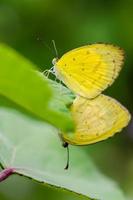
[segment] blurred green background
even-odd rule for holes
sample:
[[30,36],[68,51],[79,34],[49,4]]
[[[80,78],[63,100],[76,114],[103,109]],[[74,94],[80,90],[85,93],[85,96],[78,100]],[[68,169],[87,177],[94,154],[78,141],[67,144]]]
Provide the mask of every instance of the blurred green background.
[[[68,50],[90,43],[99,42],[104,42],[116,44],[125,49],[126,55],[125,65],[119,77],[112,87],[108,89],[105,93],[117,99],[127,107],[132,114],[133,106],[133,76],[133,58],[132,54],[133,48],[133,29],[132,25],[133,13],[133,0],[114,0],[110,1],[100,0],[36,0],[0,0],[0,41],[8,44],[38,65],[39,69],[43,70],[52,66],[51,61],[55,55],[51,40],[54,39],[60,56]],[[125,129],[122,134],[117,135],[111,139],[86,147],[86,151],[91,154],[95,163],[104,174],[116,180],[127,194],[129,199],[133,199],[133,135],[132,131],[133,127],[132,121],[127,129]],[[45,187],[44,186],[22,177],[13,176],[0,184],[0,200],[8,200],[49,199],[56,199],[65,200],[70,199],[77,200],[80,198],[75,195],[70,193],[65,193]]]

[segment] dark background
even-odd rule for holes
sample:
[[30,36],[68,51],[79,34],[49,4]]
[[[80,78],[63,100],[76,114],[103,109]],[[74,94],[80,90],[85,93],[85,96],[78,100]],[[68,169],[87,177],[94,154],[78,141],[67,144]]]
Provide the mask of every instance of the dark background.
[[[26,57],[36,63],[40,70],[52,67],[51,61],[55,55],[51,40],[54,39],[60,56],[69,50],[89,43],[99,42],[112,43],[120,46],[125,49],[126,55],[125,65],[117,80],[105,93],[117,99],[128,108],[131,113],[133,109],[133,61],[132,50],[133,52],[133,29],[132,25],[133,15],[133,0],[113,0],[109,1],[105,0],[55,0],[0,0],[0,41],[8,44],[14,48]],[[111,139],[86,147],[86,150],[92,155],[93,159],[97,166],[105,174],[117,181],[130,198],[133,199],[133,131],[132,133],[133,126],[131,122],[129,127],[122,132]],[[69,198],[80,199],[73,194],[65,193],[44,186],[22,177],[16,177],[14,176],[0,184],[0,199],[5,200],[52,199],[59,199],[65,200]]]

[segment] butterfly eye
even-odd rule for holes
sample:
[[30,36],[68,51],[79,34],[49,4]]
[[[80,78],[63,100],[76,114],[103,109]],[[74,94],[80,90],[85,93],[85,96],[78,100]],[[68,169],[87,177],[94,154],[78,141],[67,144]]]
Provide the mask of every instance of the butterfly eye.
[[58,60],[57,56],[56,59],[55,57],[52,61],[52,64],[55,65]]

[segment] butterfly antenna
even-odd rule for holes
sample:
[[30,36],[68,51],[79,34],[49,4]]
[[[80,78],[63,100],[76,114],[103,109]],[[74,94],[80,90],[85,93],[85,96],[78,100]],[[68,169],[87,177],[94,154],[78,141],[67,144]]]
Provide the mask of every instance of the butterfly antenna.
[[64,169],[67,170],[69,167],[69,148],[68,143],[64,142],[63,145],[64,148],[67,148],[67,161],[66,165]]
[[39,37],[37,37],[37,41],[41,42],[51,53],[53,56],[54,54],[51,47],[48,45],[46,41],[45,42]]
[[58,57],[58,53],[55,42],[53,39],[52,42],[54,49],[56,57],[57,59]]

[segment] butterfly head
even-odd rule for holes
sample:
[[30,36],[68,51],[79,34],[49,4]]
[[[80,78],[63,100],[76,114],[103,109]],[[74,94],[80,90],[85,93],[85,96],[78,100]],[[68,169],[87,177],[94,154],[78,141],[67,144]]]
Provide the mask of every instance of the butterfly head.
[[56,56],[54,59],[53,57],[52,64],[55,66],[58,60],[58,58]]

